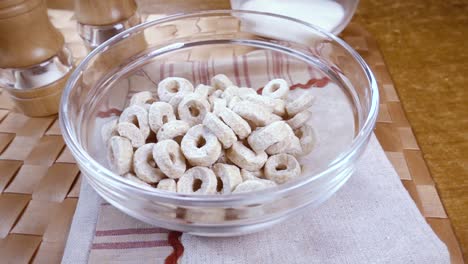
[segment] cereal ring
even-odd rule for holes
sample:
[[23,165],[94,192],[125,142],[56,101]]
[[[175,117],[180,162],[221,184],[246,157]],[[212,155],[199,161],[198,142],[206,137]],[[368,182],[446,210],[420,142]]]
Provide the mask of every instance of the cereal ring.
[[173,109],[177,110],[180,103],[184,98],[186,96],[193,94],[192,92],[184,91],[180,91],[170,99],[168,103],[171,105]]
[[192,127],[188,130],[186,134],[183,138],[181,144],[182,151],[189,163],[194,166],[209,166],[213,164],[219,157],[221,153],[222,148],[220,143],[214,134],[202,125],[201,124]]
[[107,143],[109,139],[113,136],[117,136],[119,135],[117,129],[118,119],[113,119],[103,124],[101,128],[101,138],[104,143]]
[[218,182],[217,191],[223,194],[228,194],[232,192],[235,188],[236,186],[242,182],[242,179],[239,168],[233,165],[218,163],[216,163],[212,168],[215,174],[221,181],[222,182]]
[[309,110],[305,110],[305,111],[300,112],[295,115],[293,117],[286,121],[289,126],[293,129],[297,129],[301,127],[309,120],[312,115],[312,114]]
[[277,154],[279,155],[274,155],[269,158],[265,164],[265,174],[266,178],[273,181],[278,184],[284,183],[291,179],[298,177],[301,173],[301,169],[300,165],[294,156],[287,154]]
[[134,148],[138,148],[143,145],[145,144],[145,139],[142,134],[140,130],[132,123],[124,122],[122,122],[117,125],[117,130],[120,136],[124,137],[130,140]]
[[237,90],[240,89],[236,86],[232,85],[225,88],[221,96],[221,98],[225,99],[228,103],[229,103],[231,99],[235,96],[238,96],[239,94]]
[[308,108],[312,106],[314,100],[314,96],[310,93],[303,93],[294,100],[286,104],[286,110],[289,116],[293,116],[300,112],[307,110]]
[[239,139],[243,139],[247,137],[251,132],[251,128],[249,124],[241,117],[231,110],[227,108],[225,108],[219,112],[219,116],[222,121],[230,127],[239,138]]
[[290,127],[283,121],[276,121],[264,127],[258,129],[252,132],[247,139],[249,144],[253,150],[257,152],[261,152],[265,150],[272,145],[281,141],[287,137],[289,133]]
[[213,102],[212,103],[213,108],[212,113],[218,116],[221,111],[225,108],[227,107],[227,101],[225,99],[219,98],[214,98]]
[[153,149],[155,145],[154,143],[149,143],[142,146],[135,151],[133,162],[133,166],[136,176],[145,182],[150,183],[155,183],[165,177],[161,170],[156,167],[156,163],[153,157]]
[[160,100],[164,102],[169,102],[169,100],[181,91],[184,92],[193,92],[194,89],[192,84],[186,79],[177,77],[168,77],[161,81],[158,85],[157,92]]
[[224,148],[228,148],[232,146],[232,145],[237,139],[236,135],[235,134],[231,128],[224,123],[216,116],[212,113],[207,113],[203,121],[203,125],[213,133],[218,139],[222,144]]
[[185,121],[179,120],[173,120],[163,125],[158,131],[157,136],[157,140],[160,141],[168,139],[172,139],[179,143],[180,143],[183,137],[190,128],[190,127]]
[[148,115],[149,126],[154,133],[158,133],[158,130],[165,124],[176,119],[172,106],[168,103],[164,102],[154,102],[150,107]]
[[259,95],[255,93],[256,94],[245,94],[241,95],[241,98],[247,101],[249,101],[258,105],[260,105],[266,109],[268,109],[269,112],[273,112],[274,109],[276,104],[275,99],[268,97]]
[[216,90],[221,90],[223,91],[228,87],[233,85],[232,81],[225,75],[223,74],[218,74],[211,78],[211,86]]
[[201,84],[200,84],[195,88],[194,93],[196,94],[203,98],[208,98],[215,90],[212,86]]
[[265,163],[268,157],[265,152],[255,152],[246,146],[241,141],[237,141],[226,151],[226,155],[228,158],[230,160],[239,167],[247,170],[254,171],[260,170]]
[[218,158],[215,163],[221,163],[232,164],[228,159],[225,154],[225,152],[223,148],[220,155]]
[[235,105],[243,100],[238,96],[233,96],[230,100],[227,107],[230,109],[232,109],[234,106]]
[[212,104],[214,103],[214,100],[219,98],[220,99],[223,93],[221,90],[215,90],[208,98],[209,103]]
[[173,179],[163,179],[159,181],[158,184],[156,188],[160,190],[172,192],[176,192],[177,190],[177,184],[175,180]]
[[127,173],[123,175],[124,178],[130,180],[132,182],[142,185],[150,187],[152,187],[151,185],[141,180],[135,175],[131,173]]
[[241,176],[243,181],[252,180],[258,180],[262,178],[264,178],[264,174],[263,170],[254,171],[244,170],[246,169],[241,169]]
[[273,155],[283,153],[291,154],[295,156],[299,156],[302,151],[302,148],[299,140],[294,133],[294,132],[288,125],[286,128],[287,132],[287,136],[282,140],[270,146],[265,150],[269,155]]
[[301,157],[302,155],[306,155],[310,153],[315,145],[316,141],[316,136],[313,129],[309,125],[305,125],[301,127],[301,128],[294,131],[295,135],[299,138],[301,147],[302,147],[302,152],[300,153]]
[[269,111],[277,115],[283,116],[285,113],[285,104],[284,100],[280,99],[276,99],[264,96],[259,95],[255,93],[256,94],[245,94],[241,95],[241,98],[248,101],[255,103],[264,107]]
[[122,175],[129,172],[132,166],[133,152],[133,148],[131,142],[126,138],[118,136],[112,136],[108,142],[108,159],[111,167],[117,174]]
[[254,94],[257,95],[256,91],[250,88],[248,88],[244,87],[240,88],[236,86],[230,86],[226,88],[221,96],[221,98],[223,98],[227,100],[227,102],[230,102],[231,99],[237,96],[239,97],[243,95],[250,95]]
[[122,122],[127,122],[132,123],[139,128],[145,140],[147,139],[150,133],[150,130],[148,122],[148,112],[144,107],[137,105],[133,105],[129,107],[128,107],[124,110],[119,118],[119,123]]
[[199,97],[199,96],[194,95],[192,96],[188,96],[183,99],[180,103],[178,107],[178,114],[180,119],[187,122],[189,125],[193,125],[200,124],[203,120],[206,114],[206,113],[210,112],[210,105],[208,101]]
[[178,181],[177,186],[177,192],[185,194],[215,194],[217,186],[217,180],[215,175],[213,171],[205,167],[193,167],[185,172],[182,176]]
[[266,108],[251,102],[247,101],[242,101],[233,106],[232,111],[239,115],[243,118],[250,121],[257,126],[265,126],[273,122],[281,120],[282,118],[272,113]]
[[292,134],[281,141],[272,145],[265,150],[267,154],[272,155],[284,153],[293,155],[294,156],[300,156],[303,151],[301,146],[300,141],[294,134],[294,132],[292,132]]
[[274,79],[270,81],[264,86],[264,87],[262,91],[262,95],[277,99],[286,99],[288,95],[290,88],[287,83],[284,79]]
[[248,180],[241,183],[237,186],[233,192],[234,193],[239,193],[250,192],[264,189],[277,186],[275,182],[267,180]]
[[136,93],[131,97],[129,105],[130,106],[134,105],[145,106],[145,104],[151,104],[156,101],[155,100],[151,92],[149,91],[144,91]]
[[186,169],[186,163],[185,158],[182,153],[180,147],[176,141],[168,139],[159,142],[153,147],[152,154],[154,159],[157,165],[164,174],[168,177],[174,179],[180,178]]
[[286,110],[285,105],[286,107],[286,102],[284,100],[280,99],[274,99],[275,104],[274,106],[273,113],[280,116],[284,116],[286,114]]

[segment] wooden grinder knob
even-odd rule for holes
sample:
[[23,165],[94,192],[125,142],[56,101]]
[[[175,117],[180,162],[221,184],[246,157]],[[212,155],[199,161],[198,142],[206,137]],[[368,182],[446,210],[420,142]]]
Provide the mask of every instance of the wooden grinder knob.
[[75,0],[75,14],[78,22],[87,25],[100,26],[114,24],[128,19],[134,15],[137,9],[137,6],[134,0]]
[[71,69],[71,62],[69,54],[64,50],[64,39],[60,32],[49,21],[45,0],[0,0],[0,78],[5,78],[0,83],[9,94],[19,109],[29,116],[45,116],[57,113],[62,90]]
[[0,68],[20,68],[38,64],[56,55],[62,49],[64,42],[63,36],[53,26],[50,22],[47,13],[46,5],[44,0],[1,0],[0,5]]
[[123,31],[141,22],[137,12],[137,6],[134,0],[74,0],[75,6],[75,13],[77,20],[79,33],[84,42],[85,46],[90,50],[92,50],[110,38]]

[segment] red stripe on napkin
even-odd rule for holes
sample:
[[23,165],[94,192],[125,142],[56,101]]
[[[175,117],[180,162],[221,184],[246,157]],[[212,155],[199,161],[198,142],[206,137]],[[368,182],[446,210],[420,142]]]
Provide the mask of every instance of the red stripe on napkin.
[[169,231],[165,229],[159,228],[133,228],[131,229],[126,229],[106,230],[100,230],[96,231],[96,236],[117,236],[121,235],[138,234],[149,234],[164,233],[168,233]]
[[158,247],[162,247],[169,246],[169,244],[167,240],[156,240],[152,241],[146,241],[126,242],[104,243],[95,243],[92,245],[92,249],[124,249],[141,248]]

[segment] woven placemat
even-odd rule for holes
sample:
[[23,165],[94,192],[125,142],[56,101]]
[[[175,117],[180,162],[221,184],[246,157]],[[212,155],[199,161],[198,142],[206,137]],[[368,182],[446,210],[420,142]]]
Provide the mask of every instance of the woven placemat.
[[[63,142],[56,117],[38,118],[29,118],[17,112],[7,94],[0,90],[0,263],[60,263],[78,197],[81,176],[77,166]],[[362,55],[375,73],[381,94],[380,112],[375,132],[388,157],[396,169],[404,185],[414,200],[421,212],[437,234],[448,246],[452,259],[452,263],[463,263],[461,252],[450,223],[439,197],[433,181],[404,112],[383,59],[372,36],[359,25],[351,24],[341,36]],[[78,60],[87,54],[76,31],[76,27],[72,12],[51,10],[50,14],[53,24],[64,34],[68,47],[72,50],[74,58]]]

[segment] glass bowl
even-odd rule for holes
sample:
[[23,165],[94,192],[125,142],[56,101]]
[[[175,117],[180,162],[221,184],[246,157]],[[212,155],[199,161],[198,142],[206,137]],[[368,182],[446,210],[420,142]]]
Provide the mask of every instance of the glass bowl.
[[[305,21],[310,23],[336,35],[342,32],[351,20],[355,12],[359,2],[359,0],[291,0],[287,1],[277,0],[231,0],[231,8],[239,10],[245,10],[267,12],[291,17]],[[260,20],[258,23],[262,23]]]
[[[64,91],[60,108],[60,124],[65,141],[87,181],[104,199],[128,215],[157,226],[204,236],[231,236],[254,232],[271,226],[302,210],[311,210],[326,200],[342,186],[353,173],[357,161],[366,147],[376,121],[378,110],[378,88],[372,73],[362,58],[351,47],[335,36],[304,22],[278,15],[247,11],[219,10],[170,16],[138,25],[119,34],[96,48],[83,60],[72,74]],[[219,73],[227,74],[238,86],[246,86],[261,89],[271,78],[284,78],[291,86],[290,98],[296,98],[305,93],[312,93],[316,97],[314,105],[310,109],[312,116],[309,122],[314,129],[316,140],[314,150],[308,155],[300,159],[303,171],[302,176],[277,187],[249,193],[225,195],[186,195],[161,191],[154,188],[135,184],[111,171],[106,160],[106,147],[100,135],[103,124],[116,118],[135,92],[148,90],[155,93],[158,82],[168,76],[184,77],[195,84],[208,83],[211,77]],[[252,23],[262,20],[292,28],[289,32],[271,30],[264,34],[252,28]]]

